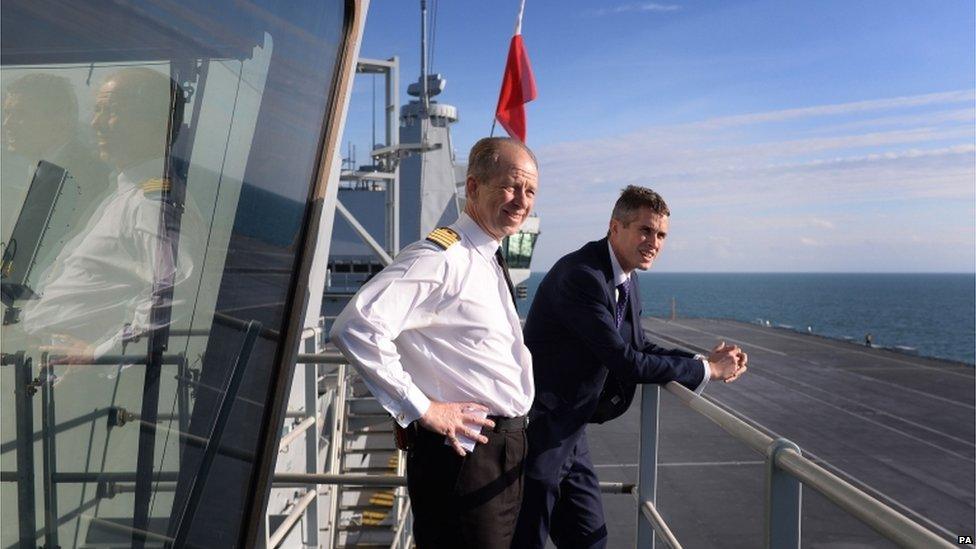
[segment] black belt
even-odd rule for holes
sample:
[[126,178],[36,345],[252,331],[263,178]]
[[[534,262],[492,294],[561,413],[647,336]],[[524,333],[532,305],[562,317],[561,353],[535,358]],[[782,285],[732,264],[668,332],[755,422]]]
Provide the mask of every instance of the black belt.
[[[507,417],[491,415],[486,417],[495,423],[495,427],[489,431],[496,433],[524,431],[527,427],[529,422],[527,416]],[[422,426],[418,420],[411,423],[405,430],[406,438],[403,443],[404,447],[400,447],[401,442],[398,439],[398,449],[407,449],[411,443],[413,437],[421,433],[425,433],[431,436],[440,437],[444,436],[436,433]],[[484,427],[480,432],[484,432],[488,427]]]
[[491,430],[495,432],[516,431],[525,430],[528,425],[528,419],[526,415],[515,417],[503,417],[491,415],[486,417],[495,423],[495,427]]

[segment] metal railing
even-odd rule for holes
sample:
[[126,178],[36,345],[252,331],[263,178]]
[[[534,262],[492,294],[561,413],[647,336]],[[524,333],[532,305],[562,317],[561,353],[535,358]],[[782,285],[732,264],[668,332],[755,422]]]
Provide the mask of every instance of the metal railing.
[[[803,485],[820,493],[840,508],[898,545],[909,547],[953,547],[948,541],[802,455],[800,448],[789,440],[770,436],[716,405],[707,397],[698,395],[672,381],[663,388],[687,407],[711,421],[753,450],[765,457],[766,467],[765,508],[765,548],[800,548],[802,496]],[[341,442],[345,422],[346,360],[339,352],[325,352],[317,345],[306,347],[296,362],[312,369],[321,364],[336,365],[338,377],[331,424],[330,445],[324,469],[329,472],[279,473],[273,478],[276,486],[328,485],[333,486],[392,487],[398,489],[397,520],[391,547],[400,548],[409,547],[412,541],[412,515],[406,491],[402,459],[396,475],[338,474]],[[657,540],[666,546],[678,549],[682,546],[655,506],[660,389],[657,385],[642,386],[639,476],[637,484],[601,482],[600,487],[603,493],[631,493],[638,499],[637,524],[637,548],[654,548]],[[313,488],[297,501],[289,516],[310,515],[315,500]],[[332,546],[337,545],[338,503],[335,488],[330,493]],[[268,540],[281,540],[297,522],[297,518],[285,521]],[[305,522],[310,528],[315,523],[313,519]]]
[[[947,548],[954,547],[946,540],[803,456],[797,445],[783,438],[772,438],[712,403],[708,398],[694,393],[672,381],[663,388],[685,405],[713,422],[750,448],[766,457],[765,548],[800,548],[802,485],[818,491],[841,509],[858,519],[892,542],[904,547]],[[655,547],[655,535],[669,547],[679,549],[681,545],[655,507],[660,387],[656,385],[644,385],[641,394],[641,424],[639,485],[636,494],[639,503],[637,547],[643,549]]]
[[[305,473],[301,476],[315,475],[324,467],[329,471],[334,471],[333,447],[341,428],[337,429],[334,423],[340,414],[334,414],[330,432],[329,458],[324,460],[320,457],[318,449],[319,434],[324,422],[325,410],[319,410],[318,386],[323,377],[320,371],[321,364],[339,364],[335,354],[323,354],[324,319],[320,318],[316,327],[305,329],[302,334],[301,352],[294,368],[304,366],[304,385],[303,390],[305,417],[279,440],[279,452],[283,451],[300,438],[304,438],[305,460]],[[291,482],[288,473],[273,475],[272,487],[303,486],[308,488],[305,492],[295,497],[286,509],[288,513],[274,531],[268,533],[265,546],[273,548],[279,546],[298,523],[304,524],[304,544],[314,547],[320,546],[319,536],[320,532],[319,491],[318,485],[306,482]],[[334,490],[329,490],[329,510],[335,509]],[[336,395],[331,405],[342,404],[342,399]],[[344,368],[340,366],[337,373],[341,379],[344,375]],[[337,392],[343,389],[340,382]],[[334,521],[329,527],[334,530]]]
[[[268,547],[277,547],[299,523],[304,524],[306,545],[334,547],[338,544],[339,507],[338,486],[392,487],[397,489],[396,521],[392,547],[405,548],[412,544],[412,513],[405,489],[406,480],[401,459],[395,475],[340,474],[341,445],[345,426],[345,402],[348,370],[344,356],[337,352],[325,352],[322,340],[323,328],[321,324],[303,333],[303,352],[297,356],[296,367],[305,366],[305,411],[290,410],[288,416],[303,420],[281,439],[282,449],[305,435],[306,464],[304,473],[277,473],[273,478],[274,487],[307,487],[287,507],[285,520],[267,537]],[[802,488],[805,484],[892,542],[905,547],[954,547],[948,541],[805,457],[797,445],[785,439],[769,436],[716,405],[707,397],[698,395],[673,382],[663,386],[665,390],[689,408],[713,422],[766,459],[765,509],[765,546],[771,548],[800,547]],[[660,386],[642,386],[639,475],[638,484],[600,482],[603,493],[632,493],[637,499],[637,548],[654,548],[656,540],[671,548],[680,548],[681,544],[656,508],[657,460]],[[50,469],[45,476],[51,483],[78,482],[99,482],[106,495],[132,491],[136,473],[64,473]],[[319,381],[323,378],[322,365],[336,366],[329,374],[337,376],[334,396],[329,404],[332,414],[320,409]],[[333,486],[327,493],[328,524],[321,524],[319,509],[319,486]],[[3,472],[0,481],[24,483],[22,469],[17,472]],[[318,451],[319,429],[329,441],[328,454],[323,458]],[[158,472],[156,481],[175,482],[175,472]],[[31,524],[21,524],[22,538],[36,536],[31,519]],[[16,363],[27,362],[22,356],[4,355],[5,362]],[[32,387],[25,373],[16,387]],[[319,538],[322,530],[328,530],[331,539],[323,543]],[[30,439],[32,434],[26,428],[17,435]],[[126,419],[139,419],[136,415],[120,411]],[[18,392],[19,401],[27,398]]]

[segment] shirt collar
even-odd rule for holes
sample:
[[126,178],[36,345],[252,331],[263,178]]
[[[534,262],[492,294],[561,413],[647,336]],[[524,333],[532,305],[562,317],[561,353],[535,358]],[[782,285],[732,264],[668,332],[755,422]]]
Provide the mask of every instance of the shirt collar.
[[630,276],[624,272],[617,259],[609,240],[608,238],[607,242],[613,274],[613,283],[615,287],[628,281]]
[[466,213],[462,212],[453,226],[460,233],[471,242],[471,245],[483,256],[488,259],[494,261],[494,255],[500,246],[500,242],[489,235],[471,218]]

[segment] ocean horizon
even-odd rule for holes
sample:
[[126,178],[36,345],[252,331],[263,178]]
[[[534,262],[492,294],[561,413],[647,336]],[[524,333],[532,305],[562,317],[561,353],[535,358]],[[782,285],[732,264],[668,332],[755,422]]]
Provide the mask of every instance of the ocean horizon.
[[[651,271],[638,273],[644,316],[671,317],[673,301],[678,317],[730,319],[779,327],[862,344],[869,333],[875,347],[893,348],[900,351],[972,364],[976,363],[976,273],[831,273],[739,272],[733,273],[657,272]],[[528,298],[519,305],[521,315],[527,315],[537,288],[546,273],[534,271],[525,282]]]

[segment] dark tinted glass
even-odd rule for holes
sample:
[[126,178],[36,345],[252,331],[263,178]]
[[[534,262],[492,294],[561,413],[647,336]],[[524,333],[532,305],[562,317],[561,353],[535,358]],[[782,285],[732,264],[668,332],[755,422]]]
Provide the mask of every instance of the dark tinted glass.
[[2,151],[3,331],[4,365],[0,371],[3,394],[0,433],[2,547],[23,543],[61,547],[156,544],[177,538],[200,548],[237,545],[257,491],[255,463],[271,424],[272,390],[283,374],[275,367],[285,324],[296,311],[290,299],[308,222],[309,200],[345,30],[344,1],[291,2],[251,1],[129,3],[7,0],[0,9],[3,104]]

